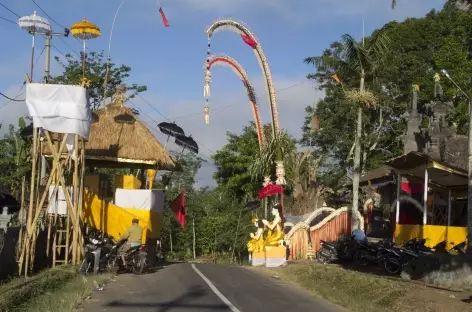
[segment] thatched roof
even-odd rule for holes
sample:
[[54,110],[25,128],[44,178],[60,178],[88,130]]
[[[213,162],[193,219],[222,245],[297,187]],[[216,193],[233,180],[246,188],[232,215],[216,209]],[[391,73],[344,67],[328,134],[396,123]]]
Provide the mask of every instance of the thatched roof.
[[[175,171],[181,170],[181,166],[177,162],[164,148],[147,127],[140,121],[136,117],[129,108],[121,105],[110,104],[101,109],[97,110],[92,113],[92,121],[89,139],[86,145],[86,150],[85,155],[87,164],[92,164],[98,167],[146,168]],[[51,154],[48,151],[42,150],[45,155]]]
[[174,159],[165,151],[163,146],[143,123],[139,121],[129,108],[119,105],[108,105],[105,107],[93,112],[93,118],[91,126],[89,140],[86,145],[86,159],[93,159],[99,161],[107,161],[131,164],[140,164],[155,167],[166,170],[175,170],[179,167]]

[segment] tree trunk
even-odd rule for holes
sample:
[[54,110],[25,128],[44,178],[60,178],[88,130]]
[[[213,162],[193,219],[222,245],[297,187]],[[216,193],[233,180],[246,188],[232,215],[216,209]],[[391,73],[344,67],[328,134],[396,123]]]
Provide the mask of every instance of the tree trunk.
[[[353,178],[353,200],[352,205],[351,226],[351,230],[359,229],[359,224],[357,216],[359,209],[359,184],[361,169],[360,171],[361,159],[361,147],[362,125],[362,108],[361,103],[359,103],[357,123],[357,127],[355,141],[354,163]],[[364,78],[365,74],[363,68],[361,71],[360,92],[364,91]]]

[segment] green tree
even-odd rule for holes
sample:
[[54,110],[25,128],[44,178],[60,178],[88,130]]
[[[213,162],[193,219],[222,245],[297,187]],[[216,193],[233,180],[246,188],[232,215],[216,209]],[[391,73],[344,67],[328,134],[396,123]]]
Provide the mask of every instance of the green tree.
[[22,181],[23,177],[29,175],[31,171],[31,164],[30,149],[31,145],[29,140],[21,137],[20,132],[26,127],[26,123],[24,119],[20,117],[18,124],[18,129],[11,125],[10,124],[9,131],[0,142],[0,172],[3,172],[0,176],[0,186],[7,188],[18,198],[20,194]]
[[[134,98],[137,94],[147,90],[147,86],[135,84],[126,84],[125,82],[130,76],[131,68],[125,65],[117,66],[113,63],[110,63],[109,68],[108,81],[106,86],[104,86],[107,69],[106,59],[103,52],[91,52],[88,56],[86,64],[86,72],[85,77],[92,82],[88,88],[91,105],[93,110],[100,108],[104,101],[104,99],[113,98],[117,87],[125,83],[127,93],[129,99]],[[59,63],[63,69],[63,74],[52,79],[50,83],[61,84],[66,84],[77,85],[81,84],[82,76],[82,64],[81,60],[75,59],[71,54],[66,54],[66,58],[64,62],[57,57],[54,59]]]
[[226,190],[233,197],[240,201],[248,201],[256,196],[261,187],[265,176],[270,176],[274,181],[275,177],[275,161],[278,156],[280,160],[280,152],[284,156],[291,153],[295,148],[295,139],[286,133],[282,133],[273,141],[272,134],[270,125],[264,125],[264,131],[267,142],[261,153],[257,137],[256,126],[252,121],[250,125],[245,127],[241,134],[237,134],[228,132],[227,137],[228,143],[221,149],[216,152],[212,157],[217,168],[214,177],[218,185]]
[[[382,64],[387,53],[389,39],[384,32],[378,31],[365,41],[357,42],[351,35],[347,34],[342,36],[342,45],[338,46],[335,55],[329,55],[325,54],[321,56],[305,58],[305,63],[312,64],[317,68],[323,67],[342,68],[346,71],[350,72],[350,76],[357,76],[360,80],[359,91],[350,91],[344,92],[347,100],[357,106],[356,136],[355,136],[353,172],[353,204],[352,208],[353,214],[358,214],[359,196],[359,181],[361,173],[361,143],[363,132],[362,122],[363,118],[363,109],[375,106],[377,101],[373,93],[365,90],[366,72],[373,78]],[[357,218],[352,218],[352,228],[354,229],[359,227]]]

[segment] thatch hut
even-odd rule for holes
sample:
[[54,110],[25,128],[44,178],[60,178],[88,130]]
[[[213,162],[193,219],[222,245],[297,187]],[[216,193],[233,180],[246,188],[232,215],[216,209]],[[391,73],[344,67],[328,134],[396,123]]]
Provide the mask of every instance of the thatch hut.
[[86,159],[92,163],[97,167],[119,167],[145,169],[176,170],[180,170],[180,167],[172,156],[165,150],[163,146],[143,123],[139,121],[130,109],[121,105],[108,105],[103,108],[93,112],[92,121],[89,140],[86,145]]

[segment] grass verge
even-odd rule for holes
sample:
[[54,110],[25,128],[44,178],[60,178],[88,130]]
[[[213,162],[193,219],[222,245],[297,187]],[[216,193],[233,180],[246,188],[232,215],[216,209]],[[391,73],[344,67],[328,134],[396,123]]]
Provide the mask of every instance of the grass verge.
[[394,307],[397,301],[405,295],[407,291],[404,284],[379,278],[375,276],[346,270],[337,266],[295,263],[292,263],[285,267],[274,269],[281,278],[292,281],[317,295],[341,306],[345,307],[354,312],[394,311]]
[[407,282],[400,279],[383,277],[372,274],[358,272],[353,270],[346,269],[336,265],[321,265],[311,262],[291,262],[288,266],[279,268],[251,268],[261,270],[272,275],[277,274],[281,279],[293,282],[311,292],[316,296],[326,299],[353,312],[461,312],[472,311],[471,305],[468,303],[470,294],[466,292],[460,293],[430,288],[423,285]]
[[102,285],[110,276],[104,275],[89,277],[79,276],[74,267],[61,267],[44,271],[27,280],[21,278],[13,280],[0,286],[0,312],[28,311],[47,312],[64,312],[73,311],[87,297],[91,294],[94,280]]

